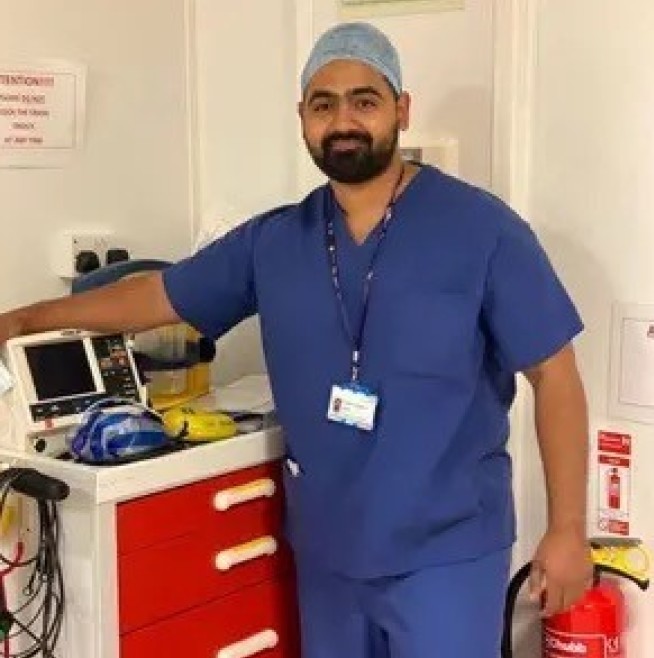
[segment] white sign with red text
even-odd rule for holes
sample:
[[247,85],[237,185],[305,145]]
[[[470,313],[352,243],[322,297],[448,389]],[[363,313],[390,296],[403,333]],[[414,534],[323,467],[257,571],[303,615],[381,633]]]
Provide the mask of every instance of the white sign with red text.
[[627,536],[630,532],[631,483],[631,459],[632,441],[630,435],[615,432],[599,431],[598,436],[597,454],[598,500],[598,529],[601,533]]
[[50,166],[62,162],[62,156],[69,155],[80,145],[83,133],[85,102],[85,69],[79,65],[59,63],[60,64],[0,65],[0,165],[28,167]]

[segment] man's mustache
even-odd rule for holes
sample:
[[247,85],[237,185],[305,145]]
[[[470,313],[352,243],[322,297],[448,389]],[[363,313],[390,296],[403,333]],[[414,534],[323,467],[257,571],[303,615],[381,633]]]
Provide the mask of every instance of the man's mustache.
[[323,139],[322,145],[324,150],[328,150],[335,142],[342,141],[357,141],[367,146],[371,146],[372,142],[372,138],[368,135],[364,133],[353,131],[349,131],[347,132],[343,132],[333,133]]

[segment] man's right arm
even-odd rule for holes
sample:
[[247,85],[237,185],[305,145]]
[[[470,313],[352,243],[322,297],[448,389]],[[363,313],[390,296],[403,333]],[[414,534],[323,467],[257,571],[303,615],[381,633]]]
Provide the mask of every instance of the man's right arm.
[[137,332],[169,324],[178,323],[180,319],[171,304],[165,290],[161,272],[156,272],[124,279],[91,291],[37,303],[0,314],[0,344],[15,336],[59,329],[71,328],[102,332]]

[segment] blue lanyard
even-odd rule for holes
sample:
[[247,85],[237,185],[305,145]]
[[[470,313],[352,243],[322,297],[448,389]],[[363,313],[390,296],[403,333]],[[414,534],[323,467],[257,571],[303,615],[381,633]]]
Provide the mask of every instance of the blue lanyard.
[[394,206],[397,199],[397,194],[404,177],[405,170],[404,164],[401,171],[381,220],[381,227],[379,237],[376,245],[364,281],[361,319],[355,333],[352,328],[345,303],[340,282],[335,231],[334,212],[328,215],[326,223],[326,241],[327,251],[330,263],[330,270],[333,287],[338,304],[343,325],[346,332],[352,344],[351,369],[352,382],[357,382],[359,377],[362,344],[368,311],[371,285],[374,274],[374,266],[382,244],[387,233],[390,222],[393,216]]

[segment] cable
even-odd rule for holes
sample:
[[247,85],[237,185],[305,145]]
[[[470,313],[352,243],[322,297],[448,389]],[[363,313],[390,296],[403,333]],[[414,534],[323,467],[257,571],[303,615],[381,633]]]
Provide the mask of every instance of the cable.
[[[22,545],[12,560],[0,553],[0,561],[6,568],[0,572],[0,599],[2,620],[7,627],[1,645],[5,658],[56,658],[54,651],[62,631],[65,605],[63,571],[58,550],[60,531],[60,523],[56,501],[66,498],[68,491],[66,484],[46,477],[32,469],[10,468],[0,472],[0,513],[1,515],[13,484],[20,493],[36,500],[38,531],[35,552],[30,558],[24,558]],[[15,610],[9,610],[4,585],[4,578],[10,571],[29,567],[27,582],[21,593],[25,599]],[[27,638],[26,648],[11,653],[12,640]],[[13,632],[9,633],[10,626],[16,627]]]

